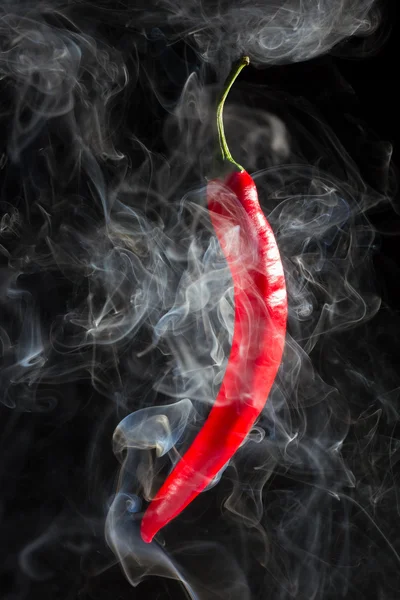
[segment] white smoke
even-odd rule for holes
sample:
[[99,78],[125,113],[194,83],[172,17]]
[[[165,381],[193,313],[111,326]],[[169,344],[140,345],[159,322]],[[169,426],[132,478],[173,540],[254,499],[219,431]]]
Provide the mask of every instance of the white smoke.
[[[374,284],[372,261],[376,240],[368,213],[388,201],[388,190],[368,187],[337,137],[307,103],[237,82],[225,111],[226,132],[233,155],[254,175],[262,206],[275,232],[284,265],[289,297],[288,337],[282,367],[263,414],[241,449],[201,496],[149,546],[141,542],[138,527],[143,509],[202,425],[223,377],[233,331],[233,298],[231,277],[205,208],[205,185],[212,172],[215,149],[215,98],[233,61],[246,52],[257,67],[303,61],[328,52],[351,36],[372,33],[378,24],[374,1],[167,2],[153,4],[56,4],[1,3],[0,75],[4,89],[0,247],[3,264],[0,273],[1,402],[12,417],[6,437],[2,476],[8,477],[4,503],[13,502],[17,481],[27,510],[3,519],[2,525],[15,544],[7,554],[7,568],[24,579],[11,599],[29,597],[32,582],[60,581],[72,554],[89,581],[110,571],[116,560],[133,586],[154,575],[179,581],[191,599],[333,598],[357,595],[375,567],[390,571],[375,596],[390,600],[399,552],[387,522],[397,507],[394,471],[380,466],[384,458],[394,465],[397,443],[392,430],[398,419],[398,376],[382,349],[378,330],[395,336],[380,319],[381,300]],[[75,422],[83,429],[84,468],[76,457]],[[64,462],[56,454],[63,442],[69,448]],[[25,464],[35,483],[24,488]],[[105,518],[108,550],[100,545]],[[43,462],[46,483],[36,473]],[[36,428],[42,443],[34,444]]]

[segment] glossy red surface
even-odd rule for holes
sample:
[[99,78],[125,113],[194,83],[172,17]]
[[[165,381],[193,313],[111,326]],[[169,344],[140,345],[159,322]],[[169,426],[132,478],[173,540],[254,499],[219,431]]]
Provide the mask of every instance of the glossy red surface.
[[287,310],[287,299],[284,273],[275,236],[260,206],[256,186],[251,176],[245,171],[233,173],[225,182],[213,181],[208,185],[207,196],[212,223],[231,272],[234,286],[234,330],[231,350],[220,390],[208,417],[192,444],[167,478],[146,511],[141,524],[141,534],[144,542],[150,542],[158,531],[182,512],[211,481],[231,458],[243,442],[265,405],[282,359],[286,332]]

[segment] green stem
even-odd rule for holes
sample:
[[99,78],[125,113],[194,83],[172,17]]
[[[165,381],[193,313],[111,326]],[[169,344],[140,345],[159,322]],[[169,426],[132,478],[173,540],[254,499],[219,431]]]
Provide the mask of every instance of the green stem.
[[250,64],[250,57],[244,56],[237,65],[234,66],[226,82],[225,87],[217,108],[217,124],[219,143],[223,159],[227,160],[239,168],[240,172],[244,170],[242,166],[237,163],[233,158],[229,150],[224,131],[223,114],[223,110],[226,99],[233,84],[244,67]]

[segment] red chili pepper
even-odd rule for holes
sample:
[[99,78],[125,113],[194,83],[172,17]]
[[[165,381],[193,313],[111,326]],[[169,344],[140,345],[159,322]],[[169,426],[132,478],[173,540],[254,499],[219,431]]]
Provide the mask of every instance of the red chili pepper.
[[141,534],[144,542],[151,542],[156,533],[179,514],[212,480],[233,456],[248,434],[264,407],[282,359],[286,331],[287,311],[287,299],[284,273],[277,244],[273,232],[260,207],[256,186],[251,176],[233,160],[226,143],[223,125],[223,105],[233,83],[243,67],[250,62],[245,56],[229,78],[217,112],[218,131],[223,158],[240,170],[230,175],[225,182],[211,181],[207,188],[208,204],[212,222],[232,275],[234,290],[234,330],[231,350],[223,380],[215,402],[205,423],[190,447],[172,471],[145,512],[141,525]]

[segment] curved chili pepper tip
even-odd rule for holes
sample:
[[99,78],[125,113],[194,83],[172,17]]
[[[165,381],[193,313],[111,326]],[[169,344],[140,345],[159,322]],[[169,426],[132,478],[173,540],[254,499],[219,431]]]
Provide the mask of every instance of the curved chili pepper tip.
[[[282,359],[286,332],[287,310],[287,299],[284,273],[277,244],[272,230],[259,204],[256,185],[250,175],[240,167],[240,172],[234,172],[225,182],[213,181],[209,183],[207,190],[208,205],[212,223],[231,272],[234,289],[234,331],[231,350],[223,380],[215,402],[205,423],[190,447],[169,475],[144,514],[141,524],[141,535],[144,542],[151,542],[155,534],[185,509],[229,461],[245,439],[265,405]],[[218,108],[218,126],[222,155],[228,160],[238,166],[231,156],[225,138],[222,119],[222,108],[227,94],[225,90]],[[227,83],[228,92],[240,69],[247,63],[244,58]],[[233,228],[240,232],[235,248],[228,242]]]

